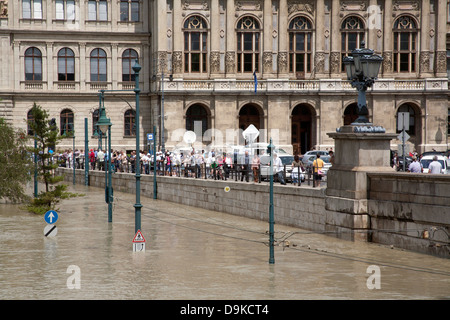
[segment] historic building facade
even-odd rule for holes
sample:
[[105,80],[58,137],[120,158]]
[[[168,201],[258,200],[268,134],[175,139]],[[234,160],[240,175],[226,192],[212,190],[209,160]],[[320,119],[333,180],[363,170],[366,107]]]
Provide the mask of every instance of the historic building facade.
[[[195,131],[198,145],[244,144],[240,131],[252,124],[260,130],[259,142],[267,141],[272,137],[277,145],[289,151],[303,153],[313,147],[323,149],[333,146],[334,142],[326,134],[355,119],[357,92],[347,81],[342,59],[363,43],[384,58],[378,80],[367,94],[370,121],[385,128],[389,132],[397,132],[397,116],[400,111],[410,114],[409,146],[420,152],[431,149],[446,150],[450,147],[450,110],[448,86],[448,61],[450,57],[450,17],[448,0],[161,0],[157,1],[127,0],[19,0],[15,1],[0,1],[0,72],[0,112],[18,126],[26,128],[25,120],[34,101],[48,109],[61,128],[61,133],[75,128],[77,146],[84,147],[84,119],[88,118],[91,142],[98,110],[98,90],[112,90],[105,93],[105,107],[113,124],[112,137],[114,148],[130,150],[135,148],[134,113],[134,73],[131,67],[137,58],[142,67],[140,78],[141,97],[140,104],[142,146],[146,145],[145,135],[156,127],[159,146],[169,149],[185,145],[183,135],[186,130]],[[393,150],[400,141],[392,141]]]

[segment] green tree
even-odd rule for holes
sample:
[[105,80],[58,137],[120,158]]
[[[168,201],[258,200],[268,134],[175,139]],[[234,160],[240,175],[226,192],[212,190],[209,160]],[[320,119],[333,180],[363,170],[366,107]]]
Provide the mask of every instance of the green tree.
[[27,139],[26,133],[22,130],[15,129],[2,118],[0,118],[0,198],[7,199],[13,202],[20,202],[27,199],[24,189],[25,183],[31,179],[30,172],[32,169],[32,157],[30,153],[27,153],[26,143]]
[[58,168],[59,163],[53,159],[50,150],[54,151],[59,141],[65,137],[58,135],[58,129],[54,120],[49,120],[48,112],[34,102],[31,112],[32,119],[27,121],[30,129],[34,135],[33,138],[36,142],[37,147],[28,148],[33,155],[37,156],[38,162],[37,169],[38,175],[43,181],[45,185],[45,192],[41,192],[36,198],[32,199],[31,203],[26,207],[29,211],[42,214],[49,210],[54,210],[57,203],[59,203],[60,199],[72,196],[73,194],[66,192],[67,185],[55,185],[64,180],[64,176],[55,176],[54,171]]

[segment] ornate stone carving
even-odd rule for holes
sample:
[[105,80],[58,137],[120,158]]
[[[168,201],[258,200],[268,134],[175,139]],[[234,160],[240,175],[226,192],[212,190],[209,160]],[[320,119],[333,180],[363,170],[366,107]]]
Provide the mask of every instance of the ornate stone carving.
[[273,57],[271,52],[264,52],[263,55],[263,69],[264,73],[271,73],[273,70]]
[[0,3],[0,18],[7,18],[8,16],[8,0],[1,0]]
[[414,1],[408,0],[397,0],[393,2],[393,11],[397,11],[412,10],[416,11],[420,10],[420,1],[418,0],[412,0]]
[[340,52],[331,52],[330,57],[330,70],[332,74],[337,74],[341,72],[340,67],[340,59],[341,55]]
[[340,10],[343,11],[366,11],[368,6],[368,5],[367,1],[341,1],[340,6]]
[[167,73],[167,52],[163,51],[159,51],[158,54],[158,63],[157,67],[158,73]]
[[314,11],[314,2],[312,1],[293,1],[288,4],[288,13],[291,14],[297,12],[306,12],[312,14]]
[[185,10],[209,10],[209,1],[207,0],[184,0],[182,4],[182,9]]
[[287,52],[279,52],[278,55],[278,72],[281,73],[287,73],[288,71],[288,58],[287,60],[288,55]]
[[235,73],[235,52],[233,51],[229,52],[226,52],[225,63],[226,73]]
[[420,52],[419,61],[420,59],[419,68],[420,72],[429,72],[430,68],[430,53],[428,52]]
[[219,73],[220,71],[220,53],[218,52],[211,52],[210,55],[210,72],[213,73]]
[[392,72],[392,52],[383,52],[382,56],[383,58],[383,73],[388,73]]
[[182,65],[183,67],[182,58],[182,52],[180,51],[174,51],[173,54],[172,63],[173,69],[173,73],[178,74],[178,73],[182,73]]
[[243,0],[239,1],[236,1],[235,4],[235,11],[258,11],[262,10],[263,7],[262,0]]
[[325,54],[322,52],[317,52],[315,53],[314,62],[314,68],[316,73],[322,73],[324,72],[325,60]]
[[436,53],[436,72],[439,73],[446,73],[447,71],[446,51],[439,51],[437,52]]

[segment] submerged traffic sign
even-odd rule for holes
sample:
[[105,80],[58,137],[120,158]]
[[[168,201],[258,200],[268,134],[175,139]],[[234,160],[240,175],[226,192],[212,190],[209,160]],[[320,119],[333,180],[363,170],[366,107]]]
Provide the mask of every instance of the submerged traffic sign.
[[44,220],[49,224],[53,224],[57,221],[58,217],[58,216],[57,212],[53,210],[50,210],[46,212],[44,216]]
[[145,239],[142,234],[140,230],[138,230],[134,238],[133,239],[133,243],[140,243],[145,242]]
[[139,229],[136,233],[135,237],[133,239],[133,252],[144,252],[145,250],[145,239],[142,234],[140,230]]
[[44,229],[44,236],[47,237],[52,237],[57,235],[57,227],[55,225],[49,224]]

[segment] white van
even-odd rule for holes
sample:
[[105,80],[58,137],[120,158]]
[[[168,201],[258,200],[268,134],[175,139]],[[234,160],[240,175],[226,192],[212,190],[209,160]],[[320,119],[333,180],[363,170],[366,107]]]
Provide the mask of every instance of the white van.
[[[436,155],[437,157],[437,161],[441,163],[442,169],[442,173],[445,174],[450,174],[450,162],[448,158],[444,156]],[[429,165],[433,160],[434,155],[427,155],[429,156],[424,156],[420,161],[424,173],[428,173],[429,169],[428,170]]]

